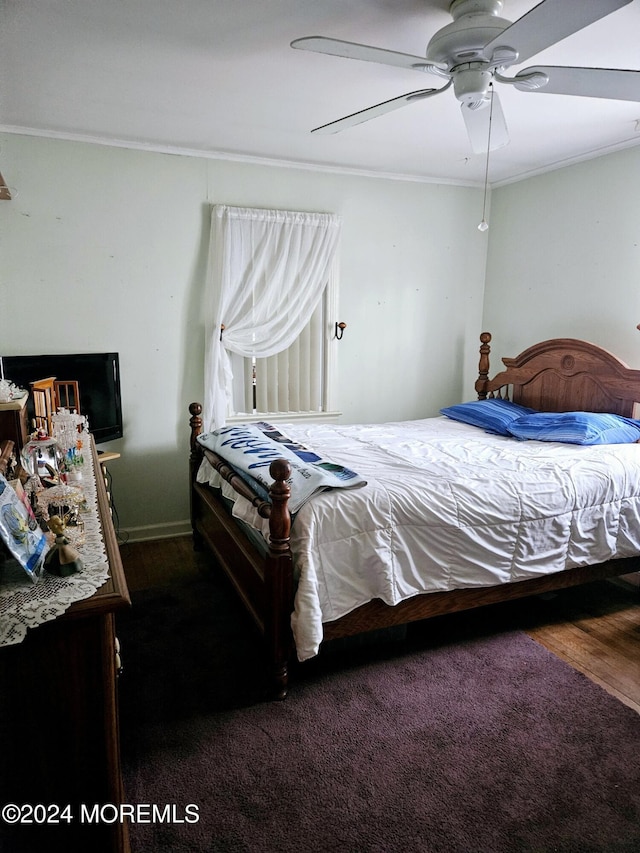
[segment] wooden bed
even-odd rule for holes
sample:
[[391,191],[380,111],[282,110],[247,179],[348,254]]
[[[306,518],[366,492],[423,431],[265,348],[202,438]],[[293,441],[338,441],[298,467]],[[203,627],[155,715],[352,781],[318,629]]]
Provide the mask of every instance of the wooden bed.
[[[291,522],[287,506],[289,469],[286,460],[274,461],[269,469],[274,482],[270,490],[270,501],[263,500],[222,458],[202,447],[196,439],[203,429],[200,403],[189,405],[191,434],[190,474],[191,488],[191,514],[195,547],[208,547],[230,580],[264,637],[266,654],[277,698],[284,698],[287,694],[289,666],[294,650],[290,622],[294,598],[293,560],[289,542]],[[503,358],[504,369],[490,379],[490,333],[481,334],[479,373],[475,386],[478,399],[502,398],[545,412],[590,411],[633,417],[640,400],[640,370],[631,369],[610,353],[590,343],[568,338],[548,340],[531,346],[515,358]],[[324,640],[330,640],[549,591],[640,570],[640,557],[614,560],[511,583],[419,595],[392,607],[376,599],[340,618],[323,624]],[[203,456],[232,487],[251,502],[262,518],[269,518],[270,542],[267,555],[249,540],[233,518],[217,492],[195,481]]]

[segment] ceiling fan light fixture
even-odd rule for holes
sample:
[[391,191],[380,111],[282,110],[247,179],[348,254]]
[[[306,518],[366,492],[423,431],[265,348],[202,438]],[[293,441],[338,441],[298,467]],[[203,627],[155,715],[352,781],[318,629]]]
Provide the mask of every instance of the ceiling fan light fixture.
[[489,90],[492,80],[492,72],[481,67],[458,68],[454,73],[454,91],[457,99],[471,109],[477,109],[489,104]]

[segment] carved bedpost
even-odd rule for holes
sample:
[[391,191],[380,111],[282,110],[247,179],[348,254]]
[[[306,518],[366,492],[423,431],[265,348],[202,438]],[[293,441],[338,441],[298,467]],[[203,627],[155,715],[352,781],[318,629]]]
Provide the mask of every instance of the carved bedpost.
[[266,608],[265,634],[277,699],[286,698],[288,683],[288,667],[292,646],[290,620],[293,609],[293,577],[292,556],[290,548],[290,535],[291,519],[288,507],[290,488],[287,481],[291,475],[290,464],[284,459],[278,459],[271,463],[269,471],[274,480],[269,491],[272,505],[269,523],[270,534],[269,553],[266,566],[265,582],[267,603]]
[[202,406],[199,402],[194,402],[189,405],[189,411],[191,415],[190,421],[189,421],[191,430],[190,443],[190,447],[192,456],[196,452],[201,455],[200,446],[196,440],[202,431],[203,422],[200,416],[202,412]]
[[490,367],[489,357],[490,349],[491,334],[487,332],[483,332],[480,336],[481,345],[479,350],[480,354],[479,365],[479,375],[475,384],[475,388],[479,401],[487,398],[486,384],[487,384]]
[[193,539],[194,549],[201,550],[203,546],[201,538],[196,526],[196,517],[193,490],[193,486],[196,480],[196,476],[202,459],[203,453],[201,445],[197,441],[197,436],[201,434],[203,424],[201,416],[202,411],[202,406],[199,402],[194,402],[189,405],[189,411],[191,415],[190,422],[191,435],[190,436],[190,450],[189,467],[190,487],[189,491],[190,499],[190,512],[193,535]]

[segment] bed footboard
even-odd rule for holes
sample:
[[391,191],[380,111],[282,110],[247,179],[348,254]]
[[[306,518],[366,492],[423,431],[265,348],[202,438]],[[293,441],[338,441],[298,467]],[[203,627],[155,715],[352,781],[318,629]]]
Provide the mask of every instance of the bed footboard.
[[291,521],[288,505],[290,490],[287,481],[292,473],[289,464],[284,458],[272,462],[269,471],[274,481],[269,491],[269,502],[256,494],[228,463],[206,450],[207,458],[220,475],[241,495],[255,506],[261,517],[269,519],[269,539],[267,556],[247,539],[220,500],[210,488],[197,482],[197,474],[205,452],[197,440],[202,431],[201,404],[193,403],[189,406],[191,434],[190,449],[190,512],[195,548],[209,550],[225,573],[264,637],[272,688],[276,698],[285,699],[288,686],[289,661],[293,650],[293,642],[290,624],[294,595],[292,555],[290,548],[290,533]]

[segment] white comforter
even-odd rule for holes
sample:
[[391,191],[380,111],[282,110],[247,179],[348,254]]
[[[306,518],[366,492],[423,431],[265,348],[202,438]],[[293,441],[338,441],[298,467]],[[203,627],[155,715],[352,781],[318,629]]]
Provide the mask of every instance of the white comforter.
[[[378,597],[391,606],[420,593],[507,583],[619,557],[640,555],[640,444],[587,447],[502,438],[442,417],[423,420],[375,425],[281,425],[283,433],[365,476],[367,486],[353,491],[327,492],[314,496],[295,516],[291,538],[298,581],[292,624],[299,660],[315,656],[323,637],[322,623],[339,618],[367,601]],[[234,514],[268,535],[268,526],[242,498],[235,503]],[[220,487],[218,475],[206,464],[199,473],[199,480]]]

